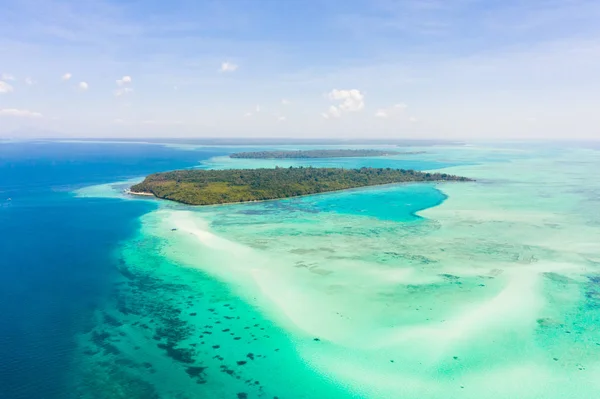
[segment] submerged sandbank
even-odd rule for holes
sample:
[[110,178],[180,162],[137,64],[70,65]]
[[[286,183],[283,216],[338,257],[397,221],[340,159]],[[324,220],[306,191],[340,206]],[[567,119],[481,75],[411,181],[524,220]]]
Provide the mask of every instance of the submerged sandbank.
[[206,274],[226,284],[237,297],[286,332],[300,357],[316,372],[363,398],[451,398],[471,399],[538,398],[553,399],[593,397],[600,389],[600,293],[600,263],[600,222],[597,218],[599,183],[585,178],[591,167],[600,166],[597,157],[577,152],[549,156],[534,154],[530,158],[455,168],[449,171],[484,179],[481,183],[441,186],[448,198],[441,205],[418,212],[424,219],[402,221],[379,218],[366,207],[348,210],[343,192],[327,209],[317,206],[318,198],[308,197],[302,200],[197,209],[176,205],[164,206],[142,218],[141,236],[160,243],[161,255],[193,273]]

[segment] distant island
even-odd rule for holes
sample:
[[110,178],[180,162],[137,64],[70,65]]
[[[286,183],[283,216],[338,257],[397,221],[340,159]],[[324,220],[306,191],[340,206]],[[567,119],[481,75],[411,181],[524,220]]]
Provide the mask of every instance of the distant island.
[[407,155],[423,153],[423,151],[415,152],[408,152],[388,151],[368,149],[327,149],[323,150],[305,150],[283,151],[269,151],[243,152],[230,154],[230,158],[253,159],[304,159],[327,158],[356,157],[373,157],[382,156]]
[[153,174],[146,177],[144,181],[131,187],[130,193],[136,195],[153,195],[157,197],[191,205],[209,205],[279,199],[362,187],[395,183],[446,181],[473,181],[467,178],[443,173],[432,173],[401,169],[379,168],[369,168],[353,169],[300,167],[278,168],[270,169],[199,170],[182,170]]

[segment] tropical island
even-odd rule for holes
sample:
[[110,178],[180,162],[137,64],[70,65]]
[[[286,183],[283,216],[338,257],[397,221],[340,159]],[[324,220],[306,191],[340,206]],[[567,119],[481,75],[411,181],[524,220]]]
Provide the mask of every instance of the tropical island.
[[198,170],[181,170],[152,174],[146,177],[144,181],[131,187],[130,193],[136,195],[153,195],[158,198],[170,200],[191,205],[209,205],[279,199],[369,186],[398,183],[448,181],[473,181],[468,178],[442,173],[419,172],[411,170],[384,168],[364,168],[356,169],[297,167],[283,168],[278,167],[269,169]]
[[321,150],[299,150],[277,151],[242,152],[230,154],[230,158],[253,159],[304,159],[327,158],[358,157],[370,157],[419,154],[423,151],[415,152],[408,152],[388,151],[369,149],[323,149]]

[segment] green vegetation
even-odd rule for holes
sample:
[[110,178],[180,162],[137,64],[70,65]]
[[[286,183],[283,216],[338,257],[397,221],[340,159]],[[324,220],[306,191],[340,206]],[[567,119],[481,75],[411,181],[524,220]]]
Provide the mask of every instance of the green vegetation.
[[192,205],[206,205],[265,200],[285,198],[375,185],[410,182],[451,181],[471,181],[467,178],[441,173],[427,173],[410,170],[383,168],[368,168],[354,169],[301,167],[291,168],[219,170],[182,170],[148,175],[144,181],[131,187],[131,192],[135,194],[152,194],[157,197]]
[[349,149],[330,149],[326,150],[314,150],[280,151],[269,151],[247,152],[234,153],[229,156],[232,158],[255,159],[301,159],[324,158],[357,157],[369,157],[413,154],[422,153],[420,152],[407,152],[387,151],[367,149],[359,149],[355,150]]

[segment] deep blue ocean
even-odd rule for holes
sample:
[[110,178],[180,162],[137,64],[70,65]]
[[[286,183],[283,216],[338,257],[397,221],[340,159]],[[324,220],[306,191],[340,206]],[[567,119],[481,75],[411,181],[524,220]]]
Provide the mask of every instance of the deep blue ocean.
[[[84,198],[73,196],[72,191],[83,186],[121,181],[159,171],[196,166],[200,161],[232,152],[232,148],[208,148],[185,150],[146,144],[111,144],[43,142],[6,142],[0,144],[0,399],[41,399],[70,398],[66,380],[70,373],[72,354],[75,348],[74,337],[91,323],[91,317],[111,293],[111,282],[117,272],[114,251],[118,245],[136,232],[140,216],[152,210],[157,204],[151,201],[123,201],[118,199]],[[385,194],[373,192],[370,207],[364,206],[368,213],[381,213],[379,204],[389,201]],[[435,190],[428,190],[425,208],[443,201],[443,196]],[[323,209],[339,207],[337,201],[350,201],[333,196],[329,199],[324,197],[319,204]],[[421,209],[405,197],[397,199],[411,208],[410,212]],[[422,168],[443,165],[424,161]],[[403,167],[415,167],[409,159]]]
[[0,143],[0,399],[64,398],[69,394],[63,390],[70,363],[70,355],[74,345],[71,338],[88,322],[87,318],[109,293],[110,282],[115,270],[111,250],[136,230],[138,217],[156,206],[147,201],[124,201],[112,199],[77,198],[70,193],[73,189],[87,185],[114,182],[158,171],[197,165],[200,160],[225,153],[219,150],[183,151],[155,145],[50,143]]

